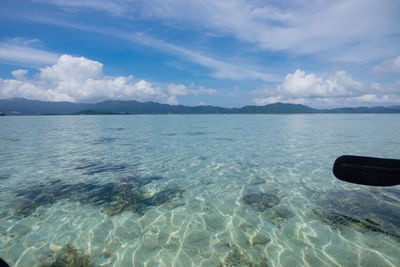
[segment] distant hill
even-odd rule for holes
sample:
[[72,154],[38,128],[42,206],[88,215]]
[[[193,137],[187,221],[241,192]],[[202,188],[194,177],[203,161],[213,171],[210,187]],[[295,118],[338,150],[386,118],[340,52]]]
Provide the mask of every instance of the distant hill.
[[380,107],[367,107],[347,108],[325,109],[316,109],[300,104],[277,103],[260,106],[245,106],[241,108],[226,108],[214,106],[194,106],[194,107],[179,105],[171,105],[152,102],[146,102],[111,100],[93,104],[83,103],[55,102],[21,99],[23,98],[14,98],[12,99],[0,99],[0,114],[13,115],[47,115],[51,114],[62,115],[92,115],[115,114],[297,114],[301,113],[305,114],[318,113],[400,113],[400,106]]
[[91,110],[84,110],[70,114],[73,115],[115,115],[115,113],[111,112],[106,112]]
[[30,100],[19,98],[15,98],[11,99],[0,99],[0,112],[4,113],[7,115],[32,115],[55,114],[69,114],[77,112],[82,110],[89,109],[90,104],[78,104],[67,102],[50,102],[46,101]]
[[400,109],[400,105],[396,105],[392,106],[389,106],[389,108],[394,109]]
[[275,104],[271,104],[263,106],[247,106],[237,109],[238,113],[249,114],[281,114],[302,113],[317,113],[320,111],[319,110],[311,108],[307,106],[299,104],[277,103],[273,103]]
[[376,106],[378,107],[365,107],[345,108],[338,108],[325,110],[321,110],[321,112],[326,113],[360,113],[364,114],[373,113],[400,113],[400,108],[386,107],[380,106]]

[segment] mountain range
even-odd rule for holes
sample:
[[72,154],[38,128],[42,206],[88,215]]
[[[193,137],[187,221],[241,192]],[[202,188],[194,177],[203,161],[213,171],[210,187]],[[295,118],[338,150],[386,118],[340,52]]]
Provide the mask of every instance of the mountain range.
[[87,103],[55,102],[21,99],[23,98],[14,98],[12,99],[0,99],[0,114],[7,115],[80,115],[113,114],[274,114],[325,113],[329,114],[346,113],[400,113],[400,105],[385,107],[381,106],[373,107],[356,107],[325,109],[316,109],[300,104],[278,103],[270,104],[262,106],[246,106],[239,108],[227,108],[206,105],[196,106],[172,105],[152,102],[145,102],[114,100],[110,100],[93,104]]

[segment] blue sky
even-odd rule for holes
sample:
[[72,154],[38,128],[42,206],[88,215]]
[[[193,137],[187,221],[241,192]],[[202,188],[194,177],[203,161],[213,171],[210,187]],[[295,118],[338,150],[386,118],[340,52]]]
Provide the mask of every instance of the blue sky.
[[235,0],[228,1],[212,0],[119,0],[115,1],[97,0],[55,0],[9,1],[0,1],[0,98],[20,97],[53,101],[96,102],[108,99],[151,101],[173,104],[196,105],[215,105],[229,107],[238,107],[246,105],[263,105],[276,102],[299,103],[315,107],[400,105],[400,2],[396,0],[344,0],[332,1],[324,0],[312,1],[296,0],[285,3],[281,1]]

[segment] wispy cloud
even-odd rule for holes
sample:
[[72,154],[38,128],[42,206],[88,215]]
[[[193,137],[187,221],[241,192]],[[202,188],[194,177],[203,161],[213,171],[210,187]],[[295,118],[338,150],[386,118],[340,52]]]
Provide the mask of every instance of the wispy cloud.
[[[239,40],[253,44],[260,48],[273,51],[284,50],[299,54],[311,54],[320,53],[333,60],[339,57],[341,61],[366,61],[376,59],[375,53],[387,55],[399,52],[400,48],[394,45],[400,41],[399,16],[400,6],[397,0],[382,1],[378,0],[345,0],[331,1],[327,0],[301,1],[292,1],[290,5],[273,1],[231,0],[139,0],[135,1],[121,0],[117,5],[125,10],[121,11],[111,5],[106,8],[103,1],[82,0],[78,1],[71,1],[57,0],[53,4],[66,7],[71,6],[105,10],[112,14],[129,16],[144,19],[164,21],[168,26],[190,29],[200,28],[216,36],[232,36]],[[348,51],[357,52],[357,56],[350,56]],[[326,55],[329,51],[335,56]]]
[[263,67],[251,64],[247,64],[242,62],[232,63],[217,59],[199,52],[182,47],[148,35],[142,32],[127,31],[111,27],[97,27],[79,24],[52,18],[37,18],[31,17],[30,19],[39,22],[52,24],[72,28],[83,31],[91,32],[129,41],[138,44],[149,47],[177,56],[182,59],[206,68],[212,71],[211,76],[216,78],[225,79],[246,80],[244,79],[259,80],[270,82],[275,82],[280,80],[280,76],[262,71]]
[[107,12],[113,15],[117,15],[119,16],[127,13],[130,9],[128,4],[133,1],[121,0],[115,0],[111,1],[105,0],[33,0],[36,2],[46,3],[59,6],[65,8],[67,8],[72,11],[79,11],[84,8],[88,8]]
[[13,38],[15,39],[10,39],[0,42],[0,61],[4,63],[22,66],[29,67],[34,67],[56,63],[60,55],[56,53],[37,48],[33,46],[39,42],[37,39],[33,39],[29,40],[20,38]]
[[280,78],[276,75],[267,73],[257,70],[252,66],[244,64],[235,64],[216,59],[195,51],[181,47],[147,35],[143,33],[122,32],[122,31],[115,30],[110,33],[103,33],[106,34],[110,34],[116,37],[132,41],[132,42],[151,47],[177,56],[191,62],[209,69],[213,71],[211,75],[216,78],[241,80],[248,79],[257,79],[265,81],[276,81]]
[[[356,46],[376,40],[388,39],[389,47],[393,42],[398,43],[399,39],[393,40],[393,35],[400,33],[398,15],[400,10],[400,6],[397,0],[380,1],[376,0],[365,1],[361,0],[317,1],[294,1],[289,5],[279,4],[275,2],[240,0],[227,1],[219,0],[188,1],[184,0],[155,0],[151,1],[145,1],[142,14],[150,18],[157,18],[167,21],[171,24],[182,27],[182,21],[186,21],[187,27],[194,27],[205,28],[209,31],[231,36],[243,41],[255,44],[261,49],[276,50],[286,50],[299,54],[331,51],[339,55],[345,50],[334,50],[343,46]],[[374,49],[384,50],[388,48],[381,43],[375,45]]]

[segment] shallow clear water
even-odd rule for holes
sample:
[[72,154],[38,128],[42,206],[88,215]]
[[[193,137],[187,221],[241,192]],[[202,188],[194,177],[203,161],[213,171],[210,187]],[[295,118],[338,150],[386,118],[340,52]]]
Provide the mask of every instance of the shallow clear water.
[[0,117],[0,256],[12,266],[40,266],[53,263],[66,251],[62,248],[68,244],[89,256],[95,266],[391,266],[400,266],[400,187],[374,188],[344,183],[334,178],[330,170],[336,157],[345,154],[400,158],[400,115],[186,115],[182,116],[56,116]]

